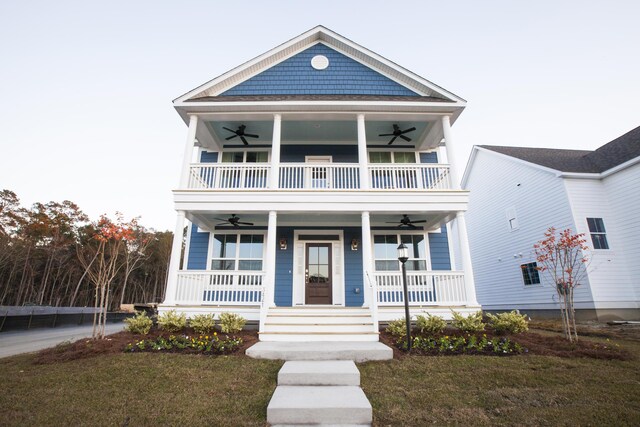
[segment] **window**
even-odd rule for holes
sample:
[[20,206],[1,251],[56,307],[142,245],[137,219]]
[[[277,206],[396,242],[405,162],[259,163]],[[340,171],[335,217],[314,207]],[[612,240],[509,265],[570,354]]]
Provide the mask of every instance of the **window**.
[[410,151],[406,152],[398,151],[397,152],[391,151],[373,151],[369,153],[369,162],[377,164],[382,163],[416,163],[416,157],[415,152]]
[[242,151],[238,152],[223,152],[221,159],[222,163],[268,163],[268,152],[264,151],[259,152],[249,151]]
[[261,163],[263,164],[268,162],[268,152],[264,151],[259,152],[251,151],[241,151],[237,152],[223,152],[221,158],[221,163],[243,163],[247,167],[233,168],[226,168],[221,170],[219,176],[219,182],[220,188],[266,188],[267,182],[268,169],[263,165],[256,165],[252,168],[250,164]]
[[607,242],[606,232],[602,218],[587,218],[587,222],[593,245],[593,249],[609,249],[608,240]]
[[374,235],[374,249],[375,267],[376,271],[400,271],[400,263],[397,258],[397,248],[402,241],[409,249],[409,260],[405,263],[407,271],[422,271],[427,270],[427,256],[425,234],[403,234],[399,235],[393,234],[391,235]]
[[506,209],[506,215],[508,222],[508,226],[510,231],[514,231],[517,230],[519,226],[516,211],[517,210],[513,207]]
[[537,263],[535,262],[524,264],[520,266],[521,268],[525,286],[526,285],[533,285],[540,284],[539,272],[537,269]]
[[238,234],[214,234],[213,239],[213,249],[211,265],[211,270],[229,270],[258,271],[262,270],[264,235]]

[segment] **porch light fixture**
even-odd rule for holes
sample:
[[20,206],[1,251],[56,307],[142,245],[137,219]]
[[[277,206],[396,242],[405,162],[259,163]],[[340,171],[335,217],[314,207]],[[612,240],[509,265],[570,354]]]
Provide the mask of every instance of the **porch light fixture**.
[[355,238],[353,238],[351,242],[351,250],[353,251],[357,251],[359,247],[359,241]]
[[282,236],[279,240],[279,249],[282,250],[287,250],[287,239],[283,237]]
[[406,327],[407,351],[409,352],[411,349],[411,331],[410,327],[411,321],[409,311],[408,290],[407,285],[406,266],[405,264],[409,257],[409,251],[407,247],[404,243],[400,243],[397,249],[398,259],[402,265],[402,271],[403,287],[404,299],[405,313]]

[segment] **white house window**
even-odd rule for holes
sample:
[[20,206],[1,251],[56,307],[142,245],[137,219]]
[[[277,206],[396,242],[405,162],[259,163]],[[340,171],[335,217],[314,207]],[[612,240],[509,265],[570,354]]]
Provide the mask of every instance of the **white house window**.
[[256,234],[214,234],[213,239],[213,247],[211,265],[211,270],[257,271],[261,271],[263,262],[264,239],[264,235]]
[[427,270],[427,254],[425,236],[424,234],[387,234],[383,235],[374,235],[374,247],[375,267],[376,271],[400,271],[400,263],[397,258],[397,248],[402,241],[409,249],[409,259],[406,263],[406,269],[410,271]]
[[369,163],[416,163],[416,156],[415,152],[409,151],[373,151],[369,153]]
[[607,240],[605,227],[602,218],[587,218],[587,221],[590,234],[594,249],[609,249],[608,241]]
[[513,207],[506,209],[506,215],[508,222],[508,226],[510,231],[514,231],[518,229],[519,227],[516,210],[514,207]]
[[268,163],[268,152],[264,151],[240,151],[238,152],[222,152],[221,163]]
[[524,264],[520,266],[522,273],[525,286],[526,285],[533,285],[540,284],[540,279],[536,261],[531,263]]

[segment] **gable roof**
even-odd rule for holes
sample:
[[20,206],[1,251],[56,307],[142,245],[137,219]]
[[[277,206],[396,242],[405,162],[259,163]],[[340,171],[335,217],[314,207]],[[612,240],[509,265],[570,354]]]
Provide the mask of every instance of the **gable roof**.
[[[397,96],[401,94],[421,98],[425,97],[438,99],[440,102],[449,103],[462,108],[467,101],[450,92],[361,46],[322,26],[318,26],[265,53],[190,91],[174,100],[175,107],[223,95],[229,100],[229,95],[292,95],[298,93],[284,90],[280,93],[261,92],[255,87],[259,85],[260,75],[308,50],[323,50],[327,53],[331,52],[344,63],[349,62],[353,67],[358,66],[362,67],[358,72],[365,73],[370,72],[369,77],[384,80],[381,84],[386,86],[383,91],[371,93],[364,91],[349,91],[354,95],[383,95]],[[333,92],[304,93],[311,95],[334,95],[347,94],[338,88]],[[243,85],[252,87],[252,91],[230,89],[241,87]],[[250,84],[246,83],[254,79]]]
[[579,173],[601,173],[640,156],[640,126],[593,151],[587,150],[578,150],[520,147],[515,147],[480,145],[479,147],[562,172]]

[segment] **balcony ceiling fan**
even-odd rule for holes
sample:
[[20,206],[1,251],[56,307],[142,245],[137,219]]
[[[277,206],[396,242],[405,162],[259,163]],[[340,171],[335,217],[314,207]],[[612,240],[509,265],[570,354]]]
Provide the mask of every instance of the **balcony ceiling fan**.
[[245,222],[241,222],[239,217],[236,216],[236,214],[232,214],[232,216],[226,219],[220,218],[215,218],[216,220],[223,221],[222,223],[216,224],[216,226],[220,226],[230,224],[234,227],[236,228],[240,228],[240,225],[246,225],[251,226],[255,225],[253,223]]
[[403,139],[409,143],[412,139],[408,137],[403,134],[408,133],[416,130],[415,126],[405,130],[400,130],[398,124],[393,124],[393,133],[387,134],[379,134],[379,136],[391,136],[393,137],[387,145],[390,145],[399,137]]
[[235,134],[229,137],[225,138],[225,140],[230,140],[234,138],[239,137],[245,145],[249,145],[247,139],[246,141],[246,137],[255,138],[259,138],[259,135],[245,133],[246,125],[240,125],[237,130],[235,130],[225,127],[222,128],[226,130]]
[[407,227],[413,229],[417,228],[414,224],[422,223],[426,223],[428,221],[426,220],[421,220],[413,221],[405,214],[403,214],[402,219],[398,222],[387,222],[385,223],[394,224],[398,224],[397,228]]

